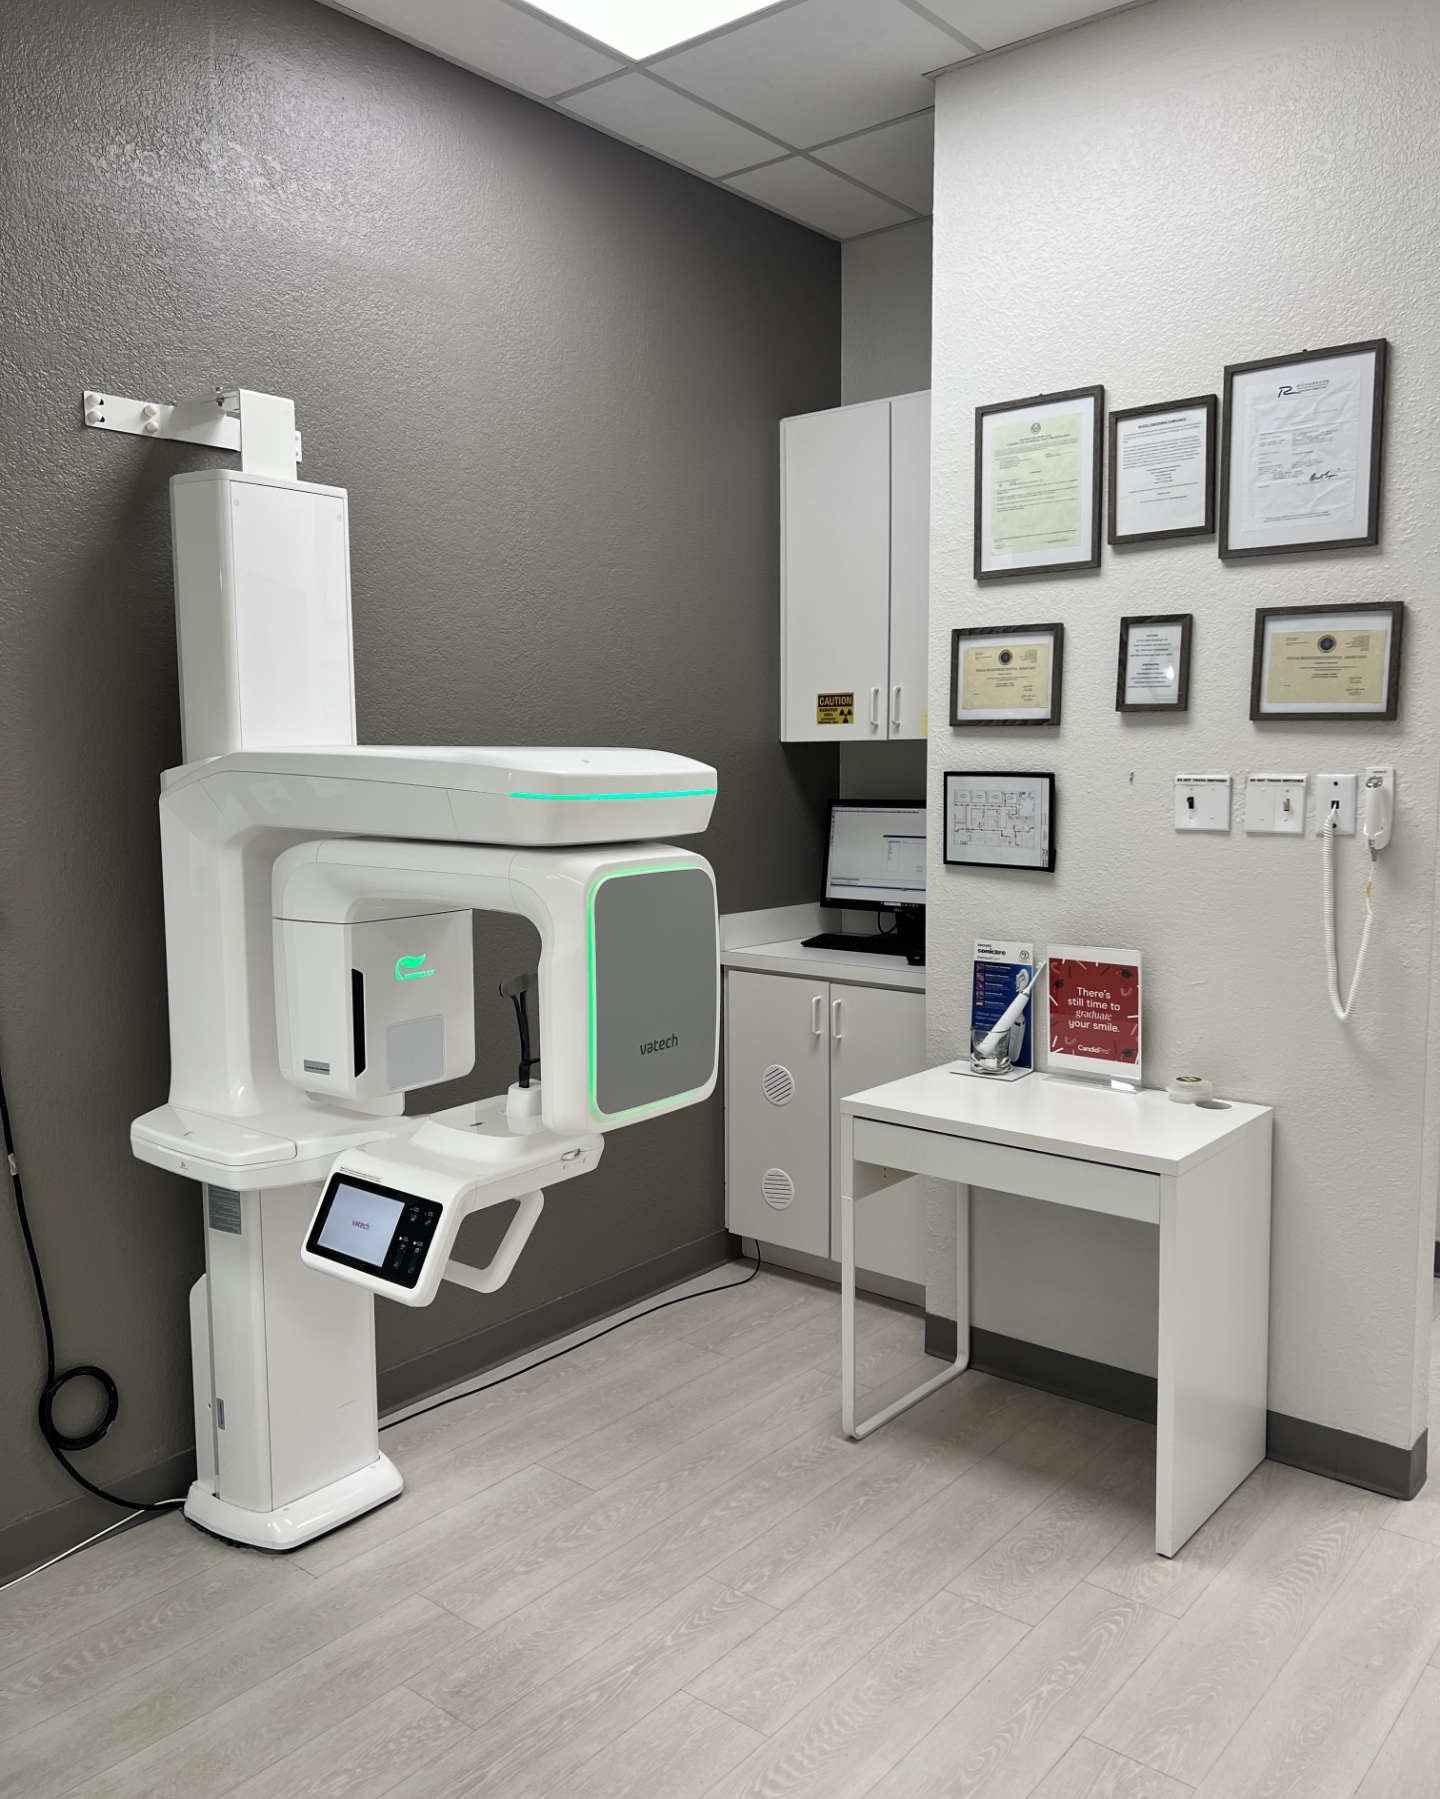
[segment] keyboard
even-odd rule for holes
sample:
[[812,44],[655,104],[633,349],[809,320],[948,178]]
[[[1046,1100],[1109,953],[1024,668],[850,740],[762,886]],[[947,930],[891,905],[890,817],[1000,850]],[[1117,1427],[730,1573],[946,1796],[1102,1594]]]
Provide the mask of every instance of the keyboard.
[[858,934],[828,932],[802,940],[802,946],[826,950],[837,950],[906,957],[917,956],[917,966],[924,963],[924,939],[905,938],[896,933]]

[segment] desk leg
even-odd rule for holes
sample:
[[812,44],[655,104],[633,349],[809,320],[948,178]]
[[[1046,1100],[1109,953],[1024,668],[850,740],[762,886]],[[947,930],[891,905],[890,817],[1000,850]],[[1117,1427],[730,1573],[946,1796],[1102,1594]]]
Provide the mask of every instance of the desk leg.
[[969,1187],[956,1185],[957,1353],[953,1364],[862,1423],[856,1424],[855,1363],[855,1211],[858,1197],[865,1197],[910,1178],[907,1172],[853,1161],[853,1120],[843,1116],[840,1208],[841,1236],[841,1339],[842,1427],[846,1435],[859,1441],[966,1370],[969,1358]]
[[1161,1180],[1156,1503],[1156,1550],[1172,1557],[1264,1458],[1266,1435],[1270,1223],[1270,1145],[1268,1133],[1255,1132],[1181,1177]]

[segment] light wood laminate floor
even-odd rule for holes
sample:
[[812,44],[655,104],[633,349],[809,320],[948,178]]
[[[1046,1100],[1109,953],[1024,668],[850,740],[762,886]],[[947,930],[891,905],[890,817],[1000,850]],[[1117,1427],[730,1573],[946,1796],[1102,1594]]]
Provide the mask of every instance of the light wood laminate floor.
[[[383,1440],[407,1481],[400,1501],[287,1558],[268,1557],[216,1544],[172,1514],[119,1535],[0,1593],[0,1795],[5,1799],[459,1799],[460,1795],[580,1799],[904,1799],[931,1794],[1047,1799],[1421,1798],[1440,1794],[1440,1491],[1405,1504],[1266,1463],[1172,1562],[1152,1554],[1152,1430],[977,1373],[965,1376],[859,1445],[838,1433],[838,1296],[820,1285],[766,1269],[749,1287],[671,1307],[492,1390],[389,1428]],[[861,1304],[860,1370],[873,1404],[916,1379],[922,1332],[916,1315],[878,1302]]]

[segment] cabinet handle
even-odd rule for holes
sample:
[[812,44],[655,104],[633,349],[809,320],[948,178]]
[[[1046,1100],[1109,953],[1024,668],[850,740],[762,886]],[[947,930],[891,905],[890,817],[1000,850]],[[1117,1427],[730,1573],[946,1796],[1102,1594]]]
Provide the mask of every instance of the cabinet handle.
[[881,716],[881,699],[882,689],[878,686],[873,686],[871,690],[870,713],[869,722],[872,728],[878,729],[882,721]]
[[819,1039],[823,1034],[823,997],[820,993],[812,997],[812,1034]]
[[842,1039],[841,1020],[841,1011],[842,1001],[838,997],[831,1001],[831,1034],[834,1040],[838,1042]]
[[901,723],[901,686],[897,684],[892,688],[891,711],[891,724],[898,728]]

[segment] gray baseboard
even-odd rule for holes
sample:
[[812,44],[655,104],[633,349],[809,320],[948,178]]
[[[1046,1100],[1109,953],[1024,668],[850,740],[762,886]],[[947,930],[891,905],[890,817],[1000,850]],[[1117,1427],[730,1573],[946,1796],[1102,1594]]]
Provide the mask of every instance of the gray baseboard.
[[[825,1282],[839,1290],[841,1270],[839,1261],[772,1244],[760,1238],[757,1243],[765,1265],[781,1267]],[[925,1285],[856,1267],[856,1290],[889,1299],[923,1314],[925,1298]],[[739,1240],[742,1255],[753,1256],[757,1239],[742,1236]]]
[[734,1258],[739,1239],[722,1230],[640,1265],[377,1374],[379,1410],[382,1416],[484,1373],[524,1353],[534,1350]]
[[[980,1371],[1153,1424],[1156,1418],[1156,1380],[1150,1377],[974,1327],[971,1331],[970,1366]],[[925,1354],[954,1360],[957,1336],[955,1321],[927,1313],[925,1317]]]
[[1268,1458],[1399,1499],[1412,1500],[1426,1483],[1428,1432],[1424,1432],[1409,1450],[1271,1411],[1267,1415],[1267,1454]]
[[[981,1371],[1153,1424],[1156,1416],[1156,1383],[1154,1378],[976,1328],[971,1329],[971,1366]],[[1403,1500],[1413,1499],[1426,1481],[1428,1433],[1423,1433],[1409,1450],[1271,1411],[1267,1415],[1267,1458]],[[951,1361],[956,1353],[957,1331],[955,1321],[927,1313],[925,1319],[925,1353]]]
[[[77,1488],[77,1497],[0,1531],[0,1585],[80,1544],[125,1517],[122,1509]],[[151,1503],[185,1494],[195,1475],[195,1455],[191,1448],[163,1462],[110,1485],[116,1491],[135,1502]],[[133,1522],[142,1523],[147,1514]]]

